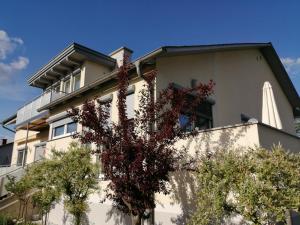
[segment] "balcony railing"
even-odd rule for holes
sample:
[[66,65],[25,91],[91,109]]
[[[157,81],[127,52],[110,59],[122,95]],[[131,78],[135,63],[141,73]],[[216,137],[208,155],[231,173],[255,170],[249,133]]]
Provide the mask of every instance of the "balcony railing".
[[24,123],[25,122],[30,122],[31,120],[38,119],[40,115],[44,115],[46,111],[45,110],[38,113],[38,109],[48,104],[53,101],[62,97],[66,95],[68,93],[63,92],[59,92],[52,90],[45,92],[40,96],[36,98],[22,107],[18,110],[17,115],[16,126],[18,126]]

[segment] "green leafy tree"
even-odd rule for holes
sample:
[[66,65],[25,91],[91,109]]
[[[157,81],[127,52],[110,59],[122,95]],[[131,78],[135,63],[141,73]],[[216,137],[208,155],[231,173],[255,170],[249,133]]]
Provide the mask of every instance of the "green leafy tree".
[[285,221],[285,215],[286,211],[291,209],[299,211],[300,207],[300,155],[287,152],[279,146],[269,150],[261,148],[248,151],[243,154],[236,151],[221,151],[214,154],[203,157],[197,172],[197,180],[199,185],[197,209],[190,223],[199,225],[216,224],[221,224],[232,216],[239,215],[243,217],[245,221],[257,225],[274,224],[279,221]]
[[89,194],[90,194],[98,189],[98,183],[97,179],[98,169],[96,164],[92,163],[91,154],[91,149],[81,146],[75,142],[71,143],[66,152],[56,151],[54,149],[52,160],[56,161],[57,165],[53,171],[53,176],[55,176],[55,180],[54,184],[58,190],[60,190],[64,197],[64,204],[66,208],[74,217],[74,225],[80,225],[82,216],[88,209],[87,201]]
[[30,180],[28,176],[24,175],[21,179],[17,180],[17,178],[13,176],[7,176],[8,182],[5,186],[6,190],[16,196],[19,202],[19,204],[18,219],[19,219],[23,218],[25,221],[26,223],[27,211],[27,207],[30,200],[30,193],[32,186],[31,180]]
[[56,167],[59,165],[59,161],[55,160],[45,160],[34,164],[28,168],[27,172],[27,176],[31,178],[32,186],[35,190],[32,199],[34,206],[38,207],[42,216],[42,224],[47,224],[48,215],[50,211],[52,204],[60,199],[61,192],[57,186],[57,180],[55,176]]

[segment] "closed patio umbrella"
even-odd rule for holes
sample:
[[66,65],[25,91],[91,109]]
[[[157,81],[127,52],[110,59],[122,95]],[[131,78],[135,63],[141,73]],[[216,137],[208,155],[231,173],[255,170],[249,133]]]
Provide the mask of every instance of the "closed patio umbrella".
[[262,122],[276,128],[281,129],[282,129],[282,125],[277,107],[274,96],[271,84],[267,81],[264,83],[263,90],[262,109]]

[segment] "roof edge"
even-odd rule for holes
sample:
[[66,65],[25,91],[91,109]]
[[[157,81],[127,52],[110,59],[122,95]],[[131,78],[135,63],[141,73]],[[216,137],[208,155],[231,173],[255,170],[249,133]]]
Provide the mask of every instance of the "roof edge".
[[54,65],[71,53],[77,51],[84,53],[91,54],[95,56],[99,57],[112,63],[116,63],[116,60],[111,57],[100,52],[96,51],[92,49],[79,44],[75,42],[74,42],[71,44],[54,57],[46,64],[43,66],[34,74],[27,79],[27,83],[30,84],[35,80],[43,73],[47,71],[49,69]]

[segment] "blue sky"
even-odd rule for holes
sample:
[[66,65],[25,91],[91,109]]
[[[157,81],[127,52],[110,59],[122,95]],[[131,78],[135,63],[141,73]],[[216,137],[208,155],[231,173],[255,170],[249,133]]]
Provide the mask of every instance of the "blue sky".
[[[112,1],[94,0],[51,0],[46,1],[30,0],[23,1],[17,0],[2,0],[0,6],[0,120],[16,112],[19,107],[40,93],[40,89],[29,87],[26,82],[27,78],[45,64],[54,56],[71,43],[75,41],[107,54],[121,46],[126,46],[134,50],[134,58],[163,45],[180,45],[226,43],[239,42],[272,42],[283,61],[299,94],[300,92],[300,31],[299,27],[300,19],[300,1],[268,1],[254,0],[250,1],[190,0],[181,1],[177,0],[116,0]],[[13,135],[0,128],[0,136],[11,136]]]

